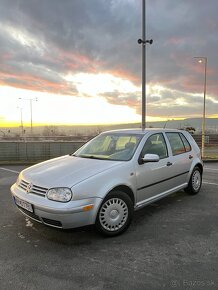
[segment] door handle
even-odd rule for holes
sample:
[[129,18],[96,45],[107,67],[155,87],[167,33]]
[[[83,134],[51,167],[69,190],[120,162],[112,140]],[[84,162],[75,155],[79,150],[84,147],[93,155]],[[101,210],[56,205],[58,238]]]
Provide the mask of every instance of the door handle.
[[173,163],[169,162],[168,161],[166,165],[169,166],[173,165]]
[[189,159],[192,159],[194,157],[191,155],[189,155]]

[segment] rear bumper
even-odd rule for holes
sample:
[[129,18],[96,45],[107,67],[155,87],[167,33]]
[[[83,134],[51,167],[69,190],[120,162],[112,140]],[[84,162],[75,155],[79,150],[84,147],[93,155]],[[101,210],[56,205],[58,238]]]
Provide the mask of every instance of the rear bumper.
[[[94,224],[95,222],[98,210],[102,201],[102,198],[93,198],[71,201],[67,203],[62,203],[49,200],[45,197],[36,196],[32,194],[28,194],[24,191],[19,189],[15,183],[11,188],[11,192],[14,200],[14,203],[23,214],[38,222],[43,223],[50,226],[64,229],[71,228],[79,227],[87,225]],[[15,202],[15,197],[32,205],[33,209],[33,213],[19,206]],[[93,207],[89,210],[85,210],[87,206]]]

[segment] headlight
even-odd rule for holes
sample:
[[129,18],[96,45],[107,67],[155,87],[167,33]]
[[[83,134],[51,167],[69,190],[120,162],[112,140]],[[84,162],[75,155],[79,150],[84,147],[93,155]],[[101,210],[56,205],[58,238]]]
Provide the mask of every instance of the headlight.
[[53,189],[49,189],[47,193],[47,197],[48,199],[60,202],[69,202],[71,200],[72,196],[72,192],[70,188],[51,188]]

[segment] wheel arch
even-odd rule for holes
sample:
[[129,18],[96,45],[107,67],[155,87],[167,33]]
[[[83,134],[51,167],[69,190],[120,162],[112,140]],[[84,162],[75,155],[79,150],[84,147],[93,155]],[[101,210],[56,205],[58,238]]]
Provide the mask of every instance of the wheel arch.
[[203,165],[200,163],[198,163],[194,166],[197,167],[200,169],[202,175],[203,171]]
[[133,203],[133,206],[135,206],[135,197],[133,192],[131,188],[126,185],[119,185],[115,187],[108,192],[108,194],[113,191],[121,191],[125,193],[129,196]]

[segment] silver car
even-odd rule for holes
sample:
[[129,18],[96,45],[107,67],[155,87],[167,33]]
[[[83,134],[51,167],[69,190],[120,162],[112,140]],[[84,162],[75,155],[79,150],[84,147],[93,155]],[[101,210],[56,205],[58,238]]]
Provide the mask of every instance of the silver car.
[[201,187],[202,181],[203,165],[199,148],[190,134],[186,131],[163,129],[149,129],[143,130],[139,129],[129,130],[106,131],[87,143],[74,153],[37,164],[24,170],[20,173],[16,183],[12,185],[11,190],[14,202],[20,211],[32,219],[47,225],[60,228],[71,228],[94,224],[101,233],[111,236],[119,234],[126,230],[131,222],[134,211],[175,192],[183,189],[190,194],[197,194]]

